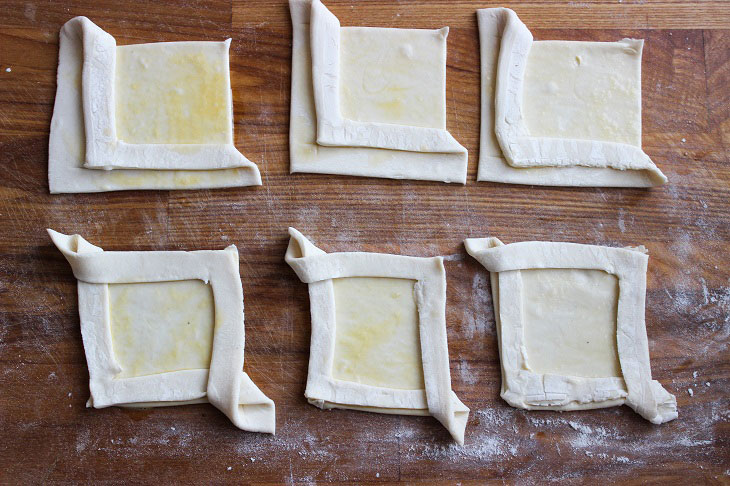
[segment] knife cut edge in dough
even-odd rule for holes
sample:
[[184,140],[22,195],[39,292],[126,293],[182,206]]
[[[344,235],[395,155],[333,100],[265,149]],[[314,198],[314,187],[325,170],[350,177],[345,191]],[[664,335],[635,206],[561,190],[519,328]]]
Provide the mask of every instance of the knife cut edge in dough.
[[[112,406],[165,406],[209,402],[224,413],[238,428],[249,431],[275,433],[275,405],[258,388],[243,370],[244,341],[243,293],[239,273],[237,248],[232,245],[223,250],[187,252],[183,251],[107,252],[89,243],[79,235],[67,236],[49,229],[48,233],[56,246],[68,261],[78,282],[79,311],[82,337],[89,371],[91,397],[87,405],[97,408]],[[215,318],[210,366],[204,369],[185,369],[120,379],[123,370],[115,354],[111,327],[109,285],[148,282],[171,282],[197,280],[210,285],[213,293]]]
[[[289,228],[290,239],[285,258],[300,279],[309,286],[312,333],[308,376],[305,395],[310,403],[321,408],[342,408],[392,414],[432,415],[447,428],[456,442],[462,445],[469,411],[451,389],[451,385],[445,317],[446,286],[445,273],[442,257],[424,258],[395,255],[358,252],[348,252],[328,254],[315,246],[294,228]],[[334,379],[332,375],[337,327],[333,278],[374,277],[415,280],[414,294],[418,315],[424,389],[387,388],[349,381]]]
[[[321,173],[399,179],[427,180],[466,183],[467,151],[457,143],[445,129],[349,120],[342,117],[340,110],[340,72],[339,21],[317,0],[290,0],[293,31],[292,58],[292,85],[290,127],[290,172]],[[395,29],[357,28],[374,33]],[[429,33],[435,32],[445,36],[446,30],[423,31]],[[434,147],[447,152],[428,152]],[[325,43],[328,37],[336,46]],[[315,56],[318,64],[314,67]]]
[[[496,238],[470,238],[464,241],[467,252],[480,262],[490,273],[502,368],[502,398],[514,407],[532,410],[576,410],[608,407],[626,404],[652,423],[660,424],[677,418],[676,398],[665,390],[657,380],[652,381],[645,321],[646,272],[648,261],[645,248],[615,248],[569,243],[541,242],[524,242],[505,245]],[[524,306],[529,305],[524,294],[521,271],[535,269],[576,269],[599,270],[615,276],[619,284],[616,325],[616,340],[621,377],[586,377],[536,373],[529,368],[524,343]]]
[[[114,39],[85,17],[76,17],[65,23],[60,33],[59,63],[56,95],[49,142],[49,187],[51,193],[72,193],[143,189],[192,189],[262,185],[258,168],[240,154],[232,144],[126,144],[116,141],[114,113],[114,68],[109,66],[109,56],[115,43]],[[109,150],[113,145],[122,158],[106,159]],[[99,49],[102,53],[98,56],[91,55],[89,49]],[[128,168],[111,170],[102,170],[115,165]],[[111,76],[102,81],[94,81],[100,76]]]
[[531,33],[512,10],[503,8],[477,10],[480,37],[482,86],[480,156],[477,180],[524,184],[572,186],[648,187],[665,184],[666,178],[641,148],[626,143],[570,138],[531,137],[523,116],[522,91],[529,50],[533,42]]

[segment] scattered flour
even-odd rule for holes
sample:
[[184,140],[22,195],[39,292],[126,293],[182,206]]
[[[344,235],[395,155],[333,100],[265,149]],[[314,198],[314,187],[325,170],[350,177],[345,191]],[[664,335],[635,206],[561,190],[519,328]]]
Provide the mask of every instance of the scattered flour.
[[443,256],[443,260],[446,261],[463,261],[465,260],[465,256],[460,253],[456,253],[458,254],[454,254]]
[[478,376],[471,369],[467,361],[465,360],[460,360],[458,365],[459,375],[461,379],[465,384],[470,385],[475,385],[478,381]]
[[618,226],[621,233],[625,233],[626,229],[625,220],[624,221],[625,213],[626,213],[624,209],[625,208],[619,208],[618,217]]

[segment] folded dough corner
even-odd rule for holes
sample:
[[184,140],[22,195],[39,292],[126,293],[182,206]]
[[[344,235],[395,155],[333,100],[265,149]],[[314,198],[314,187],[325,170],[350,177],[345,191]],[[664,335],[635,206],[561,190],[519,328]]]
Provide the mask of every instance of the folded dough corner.
[[341,27],[337,18],[318,0],[290,0],[293,29],[290,141],[291,173],[303,172],[466,183],[467,152],[446,129],[446,103],[445,92],[447,28],[430,30],[357,27]]
[[642,40],[625,39],[615,42],[535,41],[528,29],[511,9],[490,8],[477,11],[479,28],[481,60],[481,113],[480,157],[477,180],[507,183],[566,186],[650,187],[664,184],[668,180],[641,148],[641,66]]
[[81,331],[89,373],[90,406],[101,408],[110,406],[143,407],[170,406],[209,402],[219,409],[240,429],[274,434],[275,430],[275,407],[273,401],[266,397],[243,370],[244,336],[243,292],[240,279],[237,248],[232,245],[223,250],[201,251],[104,251],[78,235],[68,236],[48,229],[51,239],[70,264],[78,283],[78,297]]
[[290,239],[285,259],[300,279],[309,286],[312,333],[308,376],[305,396],[311,404],[324,409],[337,408],[390,414],[431,415],[443,424],[458,444],[463,445],[469,410],[452,391],[445,320],[446,280],[442,257],[423,258],[397,255],[359,252],[327,253],[318,248],[294,228],[289,228]]
[[658,381],[652,379],[645,319],[646,274],[648,259],[645,248],[617,248],[570,243],[529,241],[504,245],[499,239],[491,237],[465,239],[466,250],[490,272],[494,309],[500,343],[500,359],[502,367],[502,398],[514,407],[531,410],[578,410],[627,405],[653,424],[662,424],[678,417],[676,398],[664,389]]
[[85,17],[74,17],[61,28],[57,88],[49,144],[49,188],[51,193],[71,193],[142,189],[189,189],[262,185],[258,168],[237,150],[233,143],[232,98],[229,69],[229,39],[224,41],[168,42],[117,46],[114,38]]

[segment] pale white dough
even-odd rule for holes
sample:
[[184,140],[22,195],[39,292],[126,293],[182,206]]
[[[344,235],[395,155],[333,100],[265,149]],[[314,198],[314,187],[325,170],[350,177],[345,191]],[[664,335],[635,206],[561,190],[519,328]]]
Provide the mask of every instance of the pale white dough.
[[641,147],[641,58],[643,41],[625,39],[617,42],[533,41],[526,64],[523,92],[523,113],[528,131],[533,137],[570,138],[621,143]]
[[551,374],[591,378],[610,377],[621,377],[621,373],[616,344],[616,315],[618,299],[618,280],[614,275],[598,270],[576,269],[533,269],[521,271],[523,290],[524,332],[527,365],[530,370],[540,374]]
[[108,284],[109,297],[110,325],[114,354],[123,371],[116,377],[122,378],[189,369],[208,369],[210,364],[215,316],[212,288],[200,280],[180,280],[182,281]]
[[232,144],[232,115],[230,77],[228,67],[229,42],[206,42],[172,42],[117,46],[116,51],[115,84],[115,116],[117,135],[120,141],[138,144]]
[[667,179],[641,149],[641,56],[643,41],[628,39],[612,42],[533,41],[531,33],[512,10],[502,8],[477,10],[480,31],[482,111],[478,180],[538,185],[651,187],[665,183]]
[[445,84],[446,37],[449,29],[428,30],[351,27],[341,28],[337,19],[319,0],[290,0],[293,29],[292,70],[292,94],[290,124],[290,144],[291,172],[310,172],[403,179],[416,179],[465,183],[468,152],[446,131]]
[[[232,108],[228,67],[228,48],[230,41],[164,43],[117,47],[115,39],[84,17],[74,17],[61,28],[56,97],[49,143],[49,188],[51,193],[95,192],[138,189],[185,189],[261,185],[261,179],[257,167],[236,150],[232,142]],[[183,94],[189,102],[180,104]],[[128,140],[119,139],[118,133]]]
[[90,406],[101,408],[111,406],[167,406],[209,402],[223,412],[239,428],[250,431],[275,433],[275,407],[242,370],[244,345],[243,296],[238,267],[238,253],[235,246],[216,251],[105,252],[77,235],[69,236],[48,230],[54,243],[67,259],[78,282],[79,310],[81,329],[89,372]]
[[421,355],[417,309],[414,292],[415,280],[365,277],[332,279],[336,313],[335,319],[336,331],[332,376],[338,380],[351,381],[373,386],[400,389],[425,389]]
[[446,50],[446,29],[439,30],[345,27],[340,29],[340,94],[342,117],[356,121],[384,123],[446,129],[445,82]]
[[644,313],[648,256],[644,248],[612,248],[571,243],[527,242],[504,245],[496,238],[473,238],[465,240],[466,250],[490,271],[502,366],[502,396],[511,406],[527,409],[572,410],[599,408],[627,404],[651,423],[660,424],[677,418],[676,399],[651,377]]
[[289,228],[290,240],[285,259],[301,280],[309,285],[312,332],[308,378],[305,394],[309,402],[321,408],[341,408],[393,414],[432,415],[444,425],[457,443],[462,444],[469,411],[451,390],[450,374],[445,322],[446,283],[442,257],[420,258],[396,255],[357,252],[327,254],[315,246],[295,229]]

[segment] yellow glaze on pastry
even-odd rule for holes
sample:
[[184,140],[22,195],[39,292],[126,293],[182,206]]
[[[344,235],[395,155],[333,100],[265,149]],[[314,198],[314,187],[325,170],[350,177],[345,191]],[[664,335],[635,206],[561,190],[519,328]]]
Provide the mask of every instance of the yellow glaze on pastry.
[[124,371],[117,378],[149,375],[163,372],[190,369],[208,369],[211,357],[215,312],[211,286],[199,280],[183,280],[185,281],[117,284],[109,284],[111,333],[115,358]]
[[347,27],[340,30],[340,85],[341,113],[344,118],[357,121],[389,123],[422,127],[445,128],[444,73],[445,62],[444,55],[445,33],[439,30],[396,29]]
[[123,46],[117,47],[116,56],[115,108],[117,138],[124,142],[138,144],[216,144],[229,143],[232,139],[230,117],[230,87],[227,52],[228,46],[223,42],[172,42]]
[[641,58],[640,41],[627,41],[617,42],[542,41],[532,43],[527,63],[523,91],[523,108],[525,121],[531,137],[570,138],[624,143],[641,147],[641,87],[640,70]]
[[424,384],[419,329],[418,312],[414,296],[414,280],[369,277],[333,279],[336,314],[336,337],[334,359],[332,372],[333,378],[375,386],[400,389],[424,389]]

